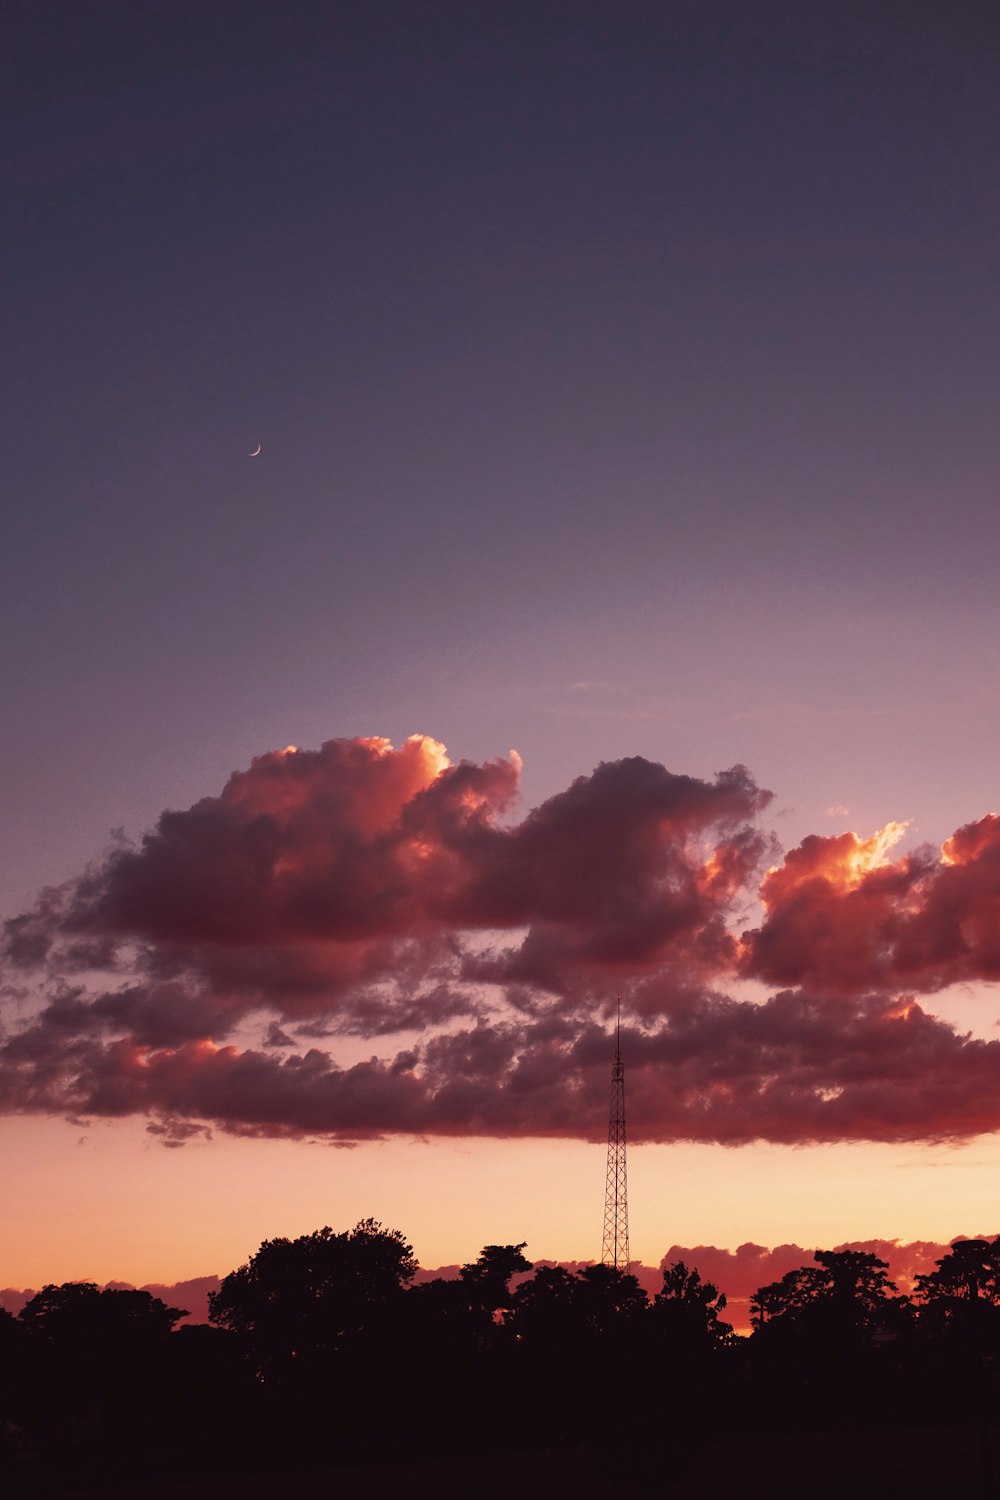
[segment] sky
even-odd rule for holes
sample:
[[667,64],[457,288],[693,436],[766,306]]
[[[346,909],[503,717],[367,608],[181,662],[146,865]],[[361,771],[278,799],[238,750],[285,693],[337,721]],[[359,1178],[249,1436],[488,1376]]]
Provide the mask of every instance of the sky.
[[919,1243],[1000,1230],[993,1207],[1000,1156],[1000,917],[997,346],[1000,125],[995,7],[841,0],[510,3],[21,3],[9,4],[4,52],[3,524],[0,669],[5,708],[0,914],[6,921],[0,994],[0,1287],[84,1278],[165,1284],[232,1270],[265,1238],[375,1217],[406,1232],[425,1267],[462,1263],[485,1243],[527,1240],[529,1257],[578,1260],[599,1256],[614,1001],[622,993],[633,1254],[654,1268],[668,1248]]

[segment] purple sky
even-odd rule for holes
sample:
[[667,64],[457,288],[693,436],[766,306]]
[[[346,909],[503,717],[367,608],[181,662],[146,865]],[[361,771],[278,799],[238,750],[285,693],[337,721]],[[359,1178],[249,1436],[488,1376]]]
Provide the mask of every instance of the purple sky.
[[118,826],[137,836],[167,807],[190,807],[263,751],[351,736],[429,734],[474,762],[520,751],[524,812],[600,762],[637,754],[701,779],[740,761],[776,796],[766,819],[787,849],[805,835],[910,820],[909,842],[938,841],[997,805],[998,303],[1000,120],[997,11],[991,3],[705,0],[701,3],[388,3],[20,3],[9,4],[0,90],[4,120],[4,517],[0,611],[6,721],[0,913],[13,916],[45,885],[78,874]]
[[6,185],[4,676],[9,725],[6,890],[13,901],[72,869],[117,824],[138,831],[167,803],[188,800],[260,748],[343,733],[429,732],[470,757],[519,748],[538,795],[605,755],[651,749],[676,768],[708,772],[742,757],[780,796],[914,817],[945,775],[970,816],[982,808],[986,732],[995,729],[996,363],[1000,132],[994,7],[842,4],[371,4],[12,6],[5,65]]

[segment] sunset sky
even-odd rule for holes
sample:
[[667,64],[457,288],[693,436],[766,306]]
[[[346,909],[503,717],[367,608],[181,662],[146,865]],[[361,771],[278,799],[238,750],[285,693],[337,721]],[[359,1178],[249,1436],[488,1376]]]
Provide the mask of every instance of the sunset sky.
[[5,120],[3,679],[0,1050],[0,1288],[83,1278],[165,1284],[232,1270],[265,1238],[375,1217],[406,1232],[425,1267],[465,1261],[487,1241],[527,1241],[529,1257],[599,1256],[614,996],[622,992],[633,1254],[653,1267],[671,1247],[728,1249],[1000,1233],[1000,640],[998,622],[1000,28],[993,3],[855,0],[398,0],[16,2],[7,7],[0,104]]

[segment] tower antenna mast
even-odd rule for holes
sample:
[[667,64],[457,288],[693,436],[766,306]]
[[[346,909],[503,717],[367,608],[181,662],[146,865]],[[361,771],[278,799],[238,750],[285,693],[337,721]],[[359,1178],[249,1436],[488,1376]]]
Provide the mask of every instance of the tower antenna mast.
[[621,994],[617,998],[617,1008],[614,1061],[612,1066],[605,1196],[602,1262],[628,1273],[630,1268],[628,1216],[624,1069],[621,1056]]

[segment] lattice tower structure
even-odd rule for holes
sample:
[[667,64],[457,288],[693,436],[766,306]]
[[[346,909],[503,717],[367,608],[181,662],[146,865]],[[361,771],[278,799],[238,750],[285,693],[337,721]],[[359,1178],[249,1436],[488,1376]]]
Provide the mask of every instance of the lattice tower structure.
[[612,1065],[605,1195],[602,1262],[628,1273],[630,1269],[627,1186],[627,1166],[624,1068],[621,1055],[621,1000],[618,996],[614,1060]]

